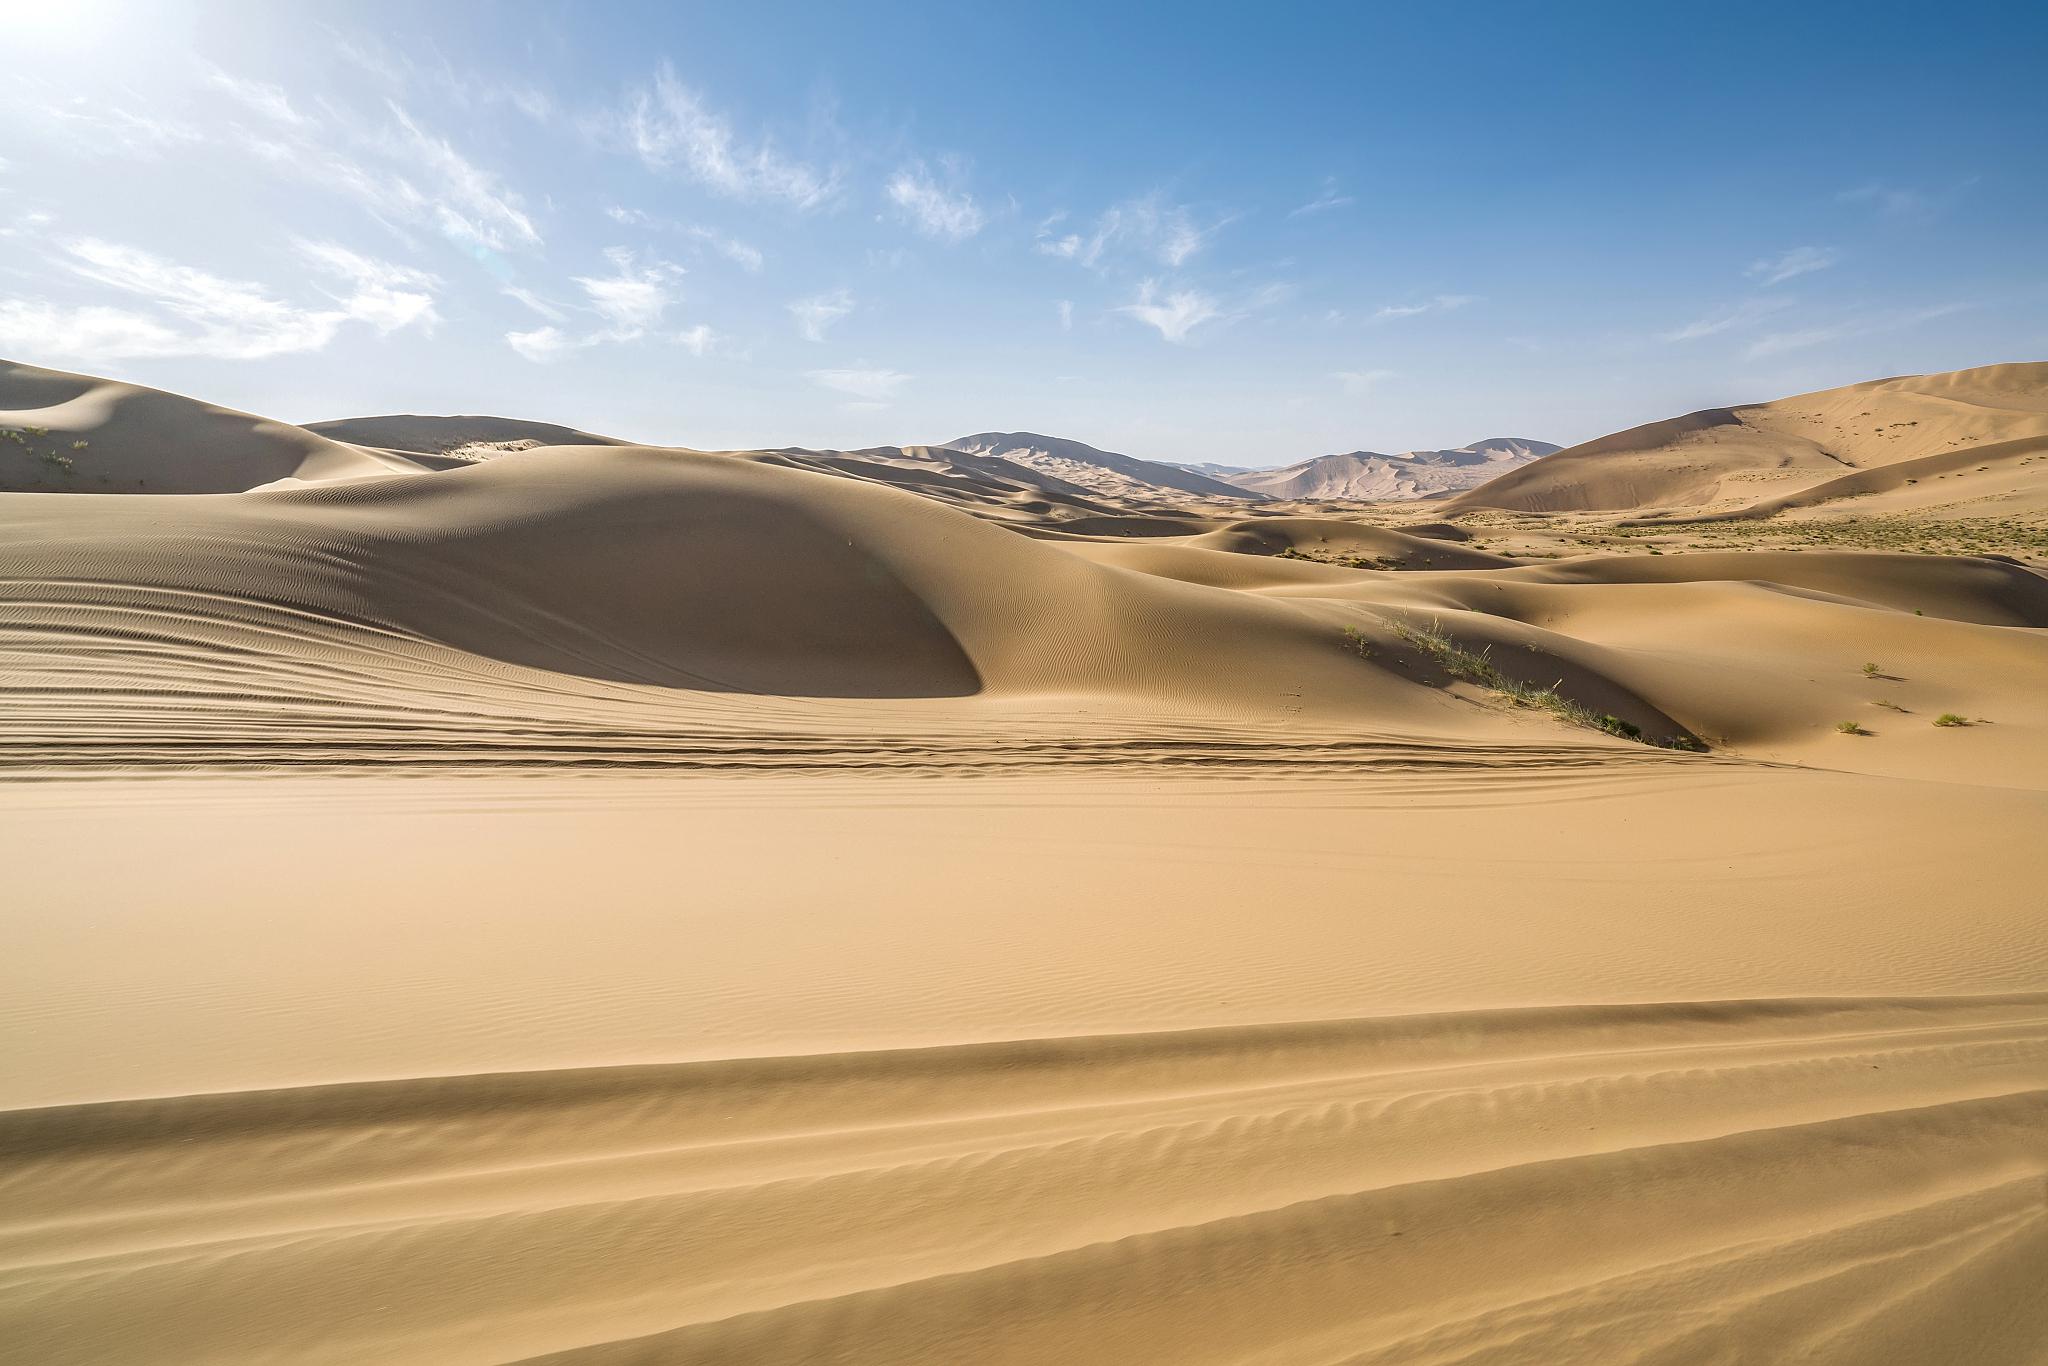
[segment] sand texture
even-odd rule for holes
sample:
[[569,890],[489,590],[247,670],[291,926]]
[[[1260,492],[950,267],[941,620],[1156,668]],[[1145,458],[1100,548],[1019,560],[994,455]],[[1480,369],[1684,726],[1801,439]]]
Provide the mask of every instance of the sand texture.
[[2048,790],[2048,365],[1912,378],[1678,419],[1544,457],[1449,502],[1335,507],[1080,481],[1038,446],[700,453],[500,418],[362,417],[298,428],[125,384],[0,364],[0,1042],[0,1362],[309,1362],[2040,1363],[2048,1354]]

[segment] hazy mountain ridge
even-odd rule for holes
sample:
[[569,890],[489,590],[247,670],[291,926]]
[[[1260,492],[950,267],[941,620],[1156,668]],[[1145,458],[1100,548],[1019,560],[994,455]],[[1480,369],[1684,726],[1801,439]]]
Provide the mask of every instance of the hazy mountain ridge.
[[1458,448],[1412,451],[1390,454],[1364,450],[1321,456],[1277,469],[1238,471],[1217,476],[1237,486],[1279,500],[1413,500],[1462,492],[1562,449],[1554,444],[1522,437],[1492,437]]
[[1155,495],[1167,490],[1207,497],[1259,500],[1266,496],[1181,466],[1151,461],[1107,451],[1077,441],[1028,432],[983,432],[944,442],[944,447],[973,454],[995,456],[1096,492],[1122,496]]

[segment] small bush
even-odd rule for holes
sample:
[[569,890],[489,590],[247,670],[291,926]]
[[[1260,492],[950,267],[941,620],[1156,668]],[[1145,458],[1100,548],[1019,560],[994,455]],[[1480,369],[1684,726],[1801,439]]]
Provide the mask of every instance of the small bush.
[[1708,748],[1703,742],[1690,735],[1681,734],[1672,736],[1661,742],[1662,747],[1682,752],[1701,753],[1707,752]]
[[1946,711],[1936,718],[1933,724],[1939,727],[1957,727],[1969,725],[1968,719],[1958,714]]
[[1867,662],[1862,667],[1862,672],[1866,678],[1876,678],[1881,672],[1879,665],[1873,662]]
[[1840,733],[1848,735],[1862,735],[1869,734],[1854,720],[1842,720],[1837,723],[1835,729]]
[[1491,661],[1487,652],[1473,652],[1459,645],[1433,624],[1428,630],[1396,622],[1393,629],[1403,641],[1420,649],[1451,677],[1482,686],[1502,696],[1511,706],[1544,709],[1568,722],[1627,739],[1642,740],[1641,728],[1613,715],[1599,713],[1558,693],[1557,684],[1542,688],[1504,675]]

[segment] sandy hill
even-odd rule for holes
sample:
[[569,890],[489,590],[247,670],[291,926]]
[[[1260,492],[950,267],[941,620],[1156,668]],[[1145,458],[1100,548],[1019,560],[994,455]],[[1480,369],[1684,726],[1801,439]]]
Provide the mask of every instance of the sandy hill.
[[0,1357],[45,1366],[159,1366],[168,1362],[1175,1362],[1570,1362],[2039,1363],[2048,1331],[2048,920],[2048,576],[2012,557],[1571,543],[1503,554],[1492,519],[1446,522],[1437,503],[1393,511],[1122,499],[1003,455],[924,447],[707,453],[575,441],[431,467],[165,394],[18,367],[7,374],[16,417],[106,447],[108,492],[0,492],[0,1020]]
[[1452,499],[1451,507],[1550,512],[1678,509],[1713,515],[1760,515],[1856,497],[1860,512],[1918,511],[1972,504],[2035,512],[2048,510],[2048,363],[1999,365],[1948,373],[1880,380],[1758,404],[1704,410],[1625,431],[1558,452]]
[[943,444],[957,450],[999,457],[1043,472],[1098,493],[1121,497],[1156,497],[1163,492],[1170,491],[1214,498],[1255,499],[1264,496],[1177,465],[1151,461],[1106,451],[1076,441],[1025,432],[986,432],[959,438]]
[[1279,500],[1378,501],[1428,498],[1471,488],[1562,448],[1526,438],[1490,438],[1464,447],[1444,450],[1419,450],[1389,455],[1365,450],[1323,456],[1278,469],[1232,472],[1220,476],[1234,485]]
[[[1344,517],[1144,511],[1003,456],[945,448],[707,453],[625,446],[540,447],[424,473],[302,430],[73,376],[34,379],[40,416],[96,393],[153,404],[152,478],[191,490],[279,485],[231,499],[174,503],[111,497],[0,499],[0,565],[21,597],[74,623],[59,641],[28,637],[16,672],[49,678],[57,695],[88,675],[100,681],[37,714],[38,736],[100,725],[101,698],[164,688],[167,670],[193,669],[162,718],[191,744],[217,724],[234,733],[271,707],[261,678],[298,697],[313,675],[331,705],[257,730],[283,746],[329,743],[329,725],[394,735],[433,713],[467,746],[501,747],[506,716],[552,715],[580,747],[621,706],[635,746],[662,748],[700,730],[711,697],[955,699],[892,714],[889,727],[994,735],[987,709],[1022,707],[1081,745],[1064,699],[1086,697],[1096,730],[1227,725],[1245,739],[1330,730],[1351,738],[1420,727],[1500,744],[1509,733],[1571,745],[1611,743],[1584,728],[1481,705],[1439,710],[1465,651],[1654,739],[1699,738],[1728,751],[1940,772],[1976,753],[1921,725],[1886,746],[1846,751],[1830,739],[1835,721],[1867,706],[1864,661],[1912,666],[1890,699],[1905,707],[2000,715],[2004,754],[2048,746],[2029,718],[2048,705],[2047,646],[2010,628],[2048,626],[2039,573],[2013,562],[1860,555],[1611,556],[1522,563],[1449,523],[1374,525]],[[143,619],[178,648],[138,663],[116,648],[89,667],[71,658],[82,641]],[[867,723],[815,709],[769,727],[779,735]],[[150,723],[115,726],[124,744],[149,748]],[[95,565],[90,585],[65,572],[84,547]],[[176,605],[196,594],[217,605],[201,621]],[[323,639],[317,663],[294,656],[308,631]],[[420,657],[393,673],[391,641]],[[1456,649],[1413,635],[1431,622]],[[343,478],[309,482],[309,471],[332,466]]]
[[468,460],[543,445],[625,445],[629,442],[550,423],[488,416],[442,416],[401,414],[330,420],[307,424],[304,429],[332,439],[367,447]]
[[424,467],[401,457],[370,451],[297,427],[135,385],[0,360],[0,492],[235,493],[284,480],[322,480],[415,471]]

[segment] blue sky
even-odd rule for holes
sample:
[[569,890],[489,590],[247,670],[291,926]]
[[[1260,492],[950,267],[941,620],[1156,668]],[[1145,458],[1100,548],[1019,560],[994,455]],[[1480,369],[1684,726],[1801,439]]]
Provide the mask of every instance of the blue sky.
[[2036,6],[1287,5],[225,4],[0,1],[0,356],[131,379],[294,421],[395,410],[540,417],[643,440],[711,447],[905,443],[1023,427],[1156,458],[1277,463],[1334,450],[1436,447],[1499,434],[1572,442],[1675,413],[1895,374],[2048,357],[2048,11]]

